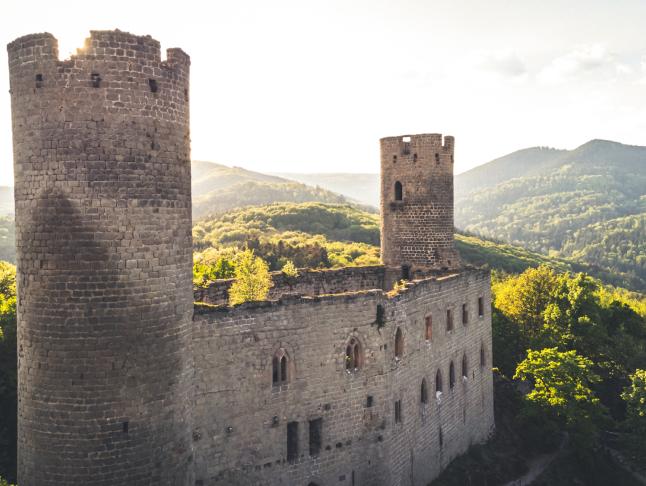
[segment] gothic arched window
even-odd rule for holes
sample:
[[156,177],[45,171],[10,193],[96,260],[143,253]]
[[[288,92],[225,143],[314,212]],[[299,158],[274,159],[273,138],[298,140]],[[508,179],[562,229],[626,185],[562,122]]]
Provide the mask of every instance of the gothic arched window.
[[454,387],[455,383],[455,369],[453,361],[450,362],[449,373],[449,385],[451,389]]
[[347,371],[352,372],[356,371],[362,367],[363,363],[363,356],[361,346],[361,344],[357,338],[352,337],[349,341],[346,347],[345,358],[345,365]]
[[403,198],[403,187],[401,183],[402,182],[396,181],[394,186],[395,196],[395,200],[400,202]]
[[400,359],[403,355],[404,342],[403,341],[403,334],[400,328],[398,327],[395,334],[395,357]]
[[272,361],[272,384],[276,386],[286,384],[289,380],[289,359],[285,350],[281,348],[274,355]]

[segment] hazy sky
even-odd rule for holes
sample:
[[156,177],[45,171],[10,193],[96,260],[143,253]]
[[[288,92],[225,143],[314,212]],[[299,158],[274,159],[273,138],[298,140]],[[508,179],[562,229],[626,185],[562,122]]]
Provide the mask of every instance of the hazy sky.
[[[242,1],[103,1],[3,0],[0,6],[0,40],[4,45],[20,35],[48,30],[59,39],[62,57],[67,57],[93,29],[119,29],[138,34],[150,34],[162,43],[162,48],[181,47],[192,57],[191,87],[192,157],[262,171],[378,172],[378,139],[384,136],[435,131],[456,136],[456,173],[514,150],[539,145],[571,149],[595,137],[646,146],[646,0],[445,0]],[[0,184],[12,184],[11,128],[6,49],[0,51]]]

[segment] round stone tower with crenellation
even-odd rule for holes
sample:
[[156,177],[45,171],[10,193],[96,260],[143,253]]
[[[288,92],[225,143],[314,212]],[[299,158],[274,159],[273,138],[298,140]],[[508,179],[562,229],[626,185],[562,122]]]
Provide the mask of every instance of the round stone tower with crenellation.
[[437,134],[406,135],[380,139],[381,149],[381,251],[383,263],[388,267],[401,267],[402,277],[408,279],[417,274],[423,274],[432,271],[452,270],[460,267],[460,259],[454,243],[453,186],[454,137]]
[[56,39],[48,33],[23,36],[8,45],[14,152],[18,303],[19,402],[18,411],[18,481],[21,486],[68,485],[184,485],[193,483],[190,398],[192,367],[190,326],[193,312],[189,116],[189,57],[179,49],[169,49],[164,62],[157,40],[118,31],[94,31],[72,59],[59,62]]

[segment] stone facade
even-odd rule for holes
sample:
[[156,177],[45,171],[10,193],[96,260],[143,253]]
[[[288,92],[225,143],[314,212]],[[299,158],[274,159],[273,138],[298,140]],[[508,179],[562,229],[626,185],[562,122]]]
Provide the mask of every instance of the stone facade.
[[[57,42],[49,33],[22,37],[8,45],[14,142],[19,345],[18,475],[21,486],[64,485],[284,485],[425,486],[455,457],[488,437],[494,427],[489,272],[461,267],[453,244],[452,171],[453,139],[433,134],[382,139],[382,248],[385,265],[320,271],[301,269],[298,278],[275,273],[269,300],[230,307],[226,304],[230,281],[219,281],[204,289],[192,289],[189,111],[189,57],[179,49],[170,49],[162,62],[158,41],[117,31],[96,31],[69,61],[58,61]],[[405,270],[412,281],[390,291]]]

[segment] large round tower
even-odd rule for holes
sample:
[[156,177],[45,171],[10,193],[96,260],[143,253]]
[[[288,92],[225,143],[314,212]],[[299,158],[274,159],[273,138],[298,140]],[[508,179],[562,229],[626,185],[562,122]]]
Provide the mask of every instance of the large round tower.
[[453,194],[453,171],[454,137],[437,134],[406,135],[380,139],[381,149],[381,253],[385,266],[402,268],[402,278],[411,278],[416,273],[424,273],[430,270],[454,269],[460,267],[460,259],[454,243]]
[[21,486],[63,485],[186,485],[192,480],[190,389],[191,374],[190,329],[192,310],[192,265],[189,119],[189,57],[179,49],[168,49],[166,61],[162,61],[157,40],[118,31],[93,31],[77,54],[66,61],[58,61],[57,40],[48,33],[23,36],[8,45],[14,152],[18,302],[18,479]]

